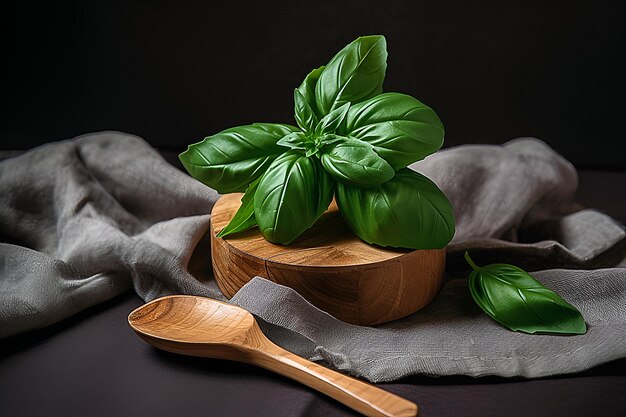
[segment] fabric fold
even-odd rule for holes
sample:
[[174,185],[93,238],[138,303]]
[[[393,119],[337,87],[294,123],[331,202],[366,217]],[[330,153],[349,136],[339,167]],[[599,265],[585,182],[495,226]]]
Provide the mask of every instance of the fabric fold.
[[[8,243],[0,244],[0,337],[5,337],[52,324],[88,307],[109,299],[133,287],[146,300],[167,294],[190,293],[223,298],[214,281],[200,282],[186,270],[192,254],[208,229],[212,204],[217,200],[218,194],[192,179],[169,164],[141,138],[116,132],[103,132],[44,145],[16,157],[0,162],[0,236]],[[207,253],[204,269],[210,268],[210,257]]]
[[[332,367],[374,382],[386,382],[415,374],[435,376],[451,375],[519,377],[535,378],[558,374],[579,372],[594,366],[626,356],[626,323],[624,311],[626,304],[626,269],[602,269],[589,272],[559,269],[538,272],[533,275],[547,287],[556,291],[581,311],[588,325],[587,334],[579,336],[560,336],[544,334],[530,334],[512,332],[496,324],[475,305],[469,293],[466,276],[450,279],[433,302],[423,309],[406,318],[375,327],[357,326],[342,322],[313,306],[293,290],[256,276],[236,294],[231,301],[279,328],[285,328],[306,337],[306,343],[292,348],[310,358],[324,360]],[[271,339],[280,344],[285,343],[279,334],[273,335],[274,328],[268,327],[266,331]]]

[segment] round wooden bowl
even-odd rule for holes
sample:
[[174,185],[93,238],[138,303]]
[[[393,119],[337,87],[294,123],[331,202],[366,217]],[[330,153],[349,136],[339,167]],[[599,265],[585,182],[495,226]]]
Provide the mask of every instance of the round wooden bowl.
[[445,249],[423,250],[390,249],[367,244],[356,236],[343,220],[334,202],[315,225],[288,246],[273,244],[265,240],[257,227],[222,239],[215,236],[231,219],[239,207],[242,194],[232,193],[221,197],[212,209],[211,232],[212,263],[217,284],[223,293],[230,298],[255,275],[292,288],[317,307],[346,322],[361,325],[371,325],[391,321],[408,315],[427,305],[435,297],[442,285],[445,265]]

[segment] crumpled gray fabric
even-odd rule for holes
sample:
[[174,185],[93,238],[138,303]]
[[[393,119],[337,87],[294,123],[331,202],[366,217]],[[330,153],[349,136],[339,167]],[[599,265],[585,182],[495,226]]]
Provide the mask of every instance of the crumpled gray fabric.
[[[535,377],[579,371],[626,355],[626,233],[619,223],[594,209],[583,210],[572,201],[577,184],[576,169],[541,141],[524,137],[500,146],[464,146],[442,151],[412,166],[435,181],[451,199],[457,220],[457,233],[449,248],[446,283],[434,302],[412,316],[376,327],[355,326],[343,323],[309,304],[293,290],[257,277],[241,289],[231,301],[257,314],[263,328],[275,342],[302,355],[375,382],[389,381],[413,374],[438,375],[490,375]],[[48,325],[133,287],[145,301],[167,294],[182,293],[222,298],[211,276],[210,251],[206,238],[210,209],[219,195],[168,164],[140,138],[115,132],[104,132],[46,145],[0,163],[0,239],[0,282],[0,338]],[[468,248],[478,263],[510,262],[534,272],[535,277],[578,308],[586,319],[589,332],[580,336],[530,335],[508,331],[487,317],[472,301],[466,282],[469,270],[461,255]]]
[[[209,211],[219,195],[169,164],[142,139],[121,133],[105,132],[44,145],[19,156],[0,162],[0,243],[0,268],[0,338],[49,325],[88,307],[111,298],[132,288],[146,300],[173,293],[191,293],[217,297],[222,296],[204,265],[197,261],[200,280],[189,274],[189,260],[208,229],[210,218]],[[209,258],[209,252],[197,254]]]
[[[311,305],[293,290],[258,277],[249,282],[231,300],[265,320],[263,330],[270,334],[276,344],[285,345],[298,341],[291,349],[297,353],[315,360],[324,360],[332,366],[373,382],[390,381],[414,374],[437,376],[450,375],[483,376],[487,375],[537,377],[582,371],[599,364],[626,356],[626,323],[624,309],[626,305],[626,270],[615,268],[589,271],[579,270],[552,269],[533,273],[538,280],[577,307],[584,317],[588,327],[587,334],[578,336],[559,336],[511,332],[493,321],[478,308],[469,295],[466,273],[448,281],[434,301],[423,309],[406,318],[375,327],[357,326],[342,322]],[[273,326],[289,329],[300,337],[284,332],[272,333]]]

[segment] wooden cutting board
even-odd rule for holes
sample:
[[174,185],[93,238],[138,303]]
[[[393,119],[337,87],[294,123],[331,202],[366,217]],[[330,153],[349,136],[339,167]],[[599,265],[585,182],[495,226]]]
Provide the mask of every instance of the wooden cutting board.
[[390,249],[367,244],[356,236],[343,220],[334,201],[317,223],[288,246],[273,244],[265,240],[257,228],[221,238],[215,236],[231,219],[239,207],[242,194],[235,193],[222,196],[212,209],[211,232],[212,263],[217,283],[222,292],[230,298],[253,277],[257,275],[294,289],[315,306],[346,322],[361,325],[371,325],[386,322],[406,316],[425,306],[435,297],[442,285],[445,265],[445,249],[423,250]]

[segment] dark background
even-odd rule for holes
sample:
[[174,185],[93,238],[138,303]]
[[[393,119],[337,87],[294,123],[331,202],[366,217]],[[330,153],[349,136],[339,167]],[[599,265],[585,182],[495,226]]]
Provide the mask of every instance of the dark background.
[[50,2],[33,4],[25,1],[1,2],[0,11],[2,66],[2,106],[0,114],[0,149],[26,149],[42,143],[100,130],[121,130],[139,135],[158,147],[177,150],[225,128],[257,121],[292,122],[292,92],[310,69],[326,63],[340,48],[362,34],[383,34],[387,36],[389,56],[385,90],[409,93],[436,109],[447,129],[446,146],[467,143],[501,143],[518,136],[539,136],[581,168],[626,168],[624,137],[624,43],[626,39],[625,3],[576,1],[377,1],[255,2],[245,7],[234,1],[107,1]]

